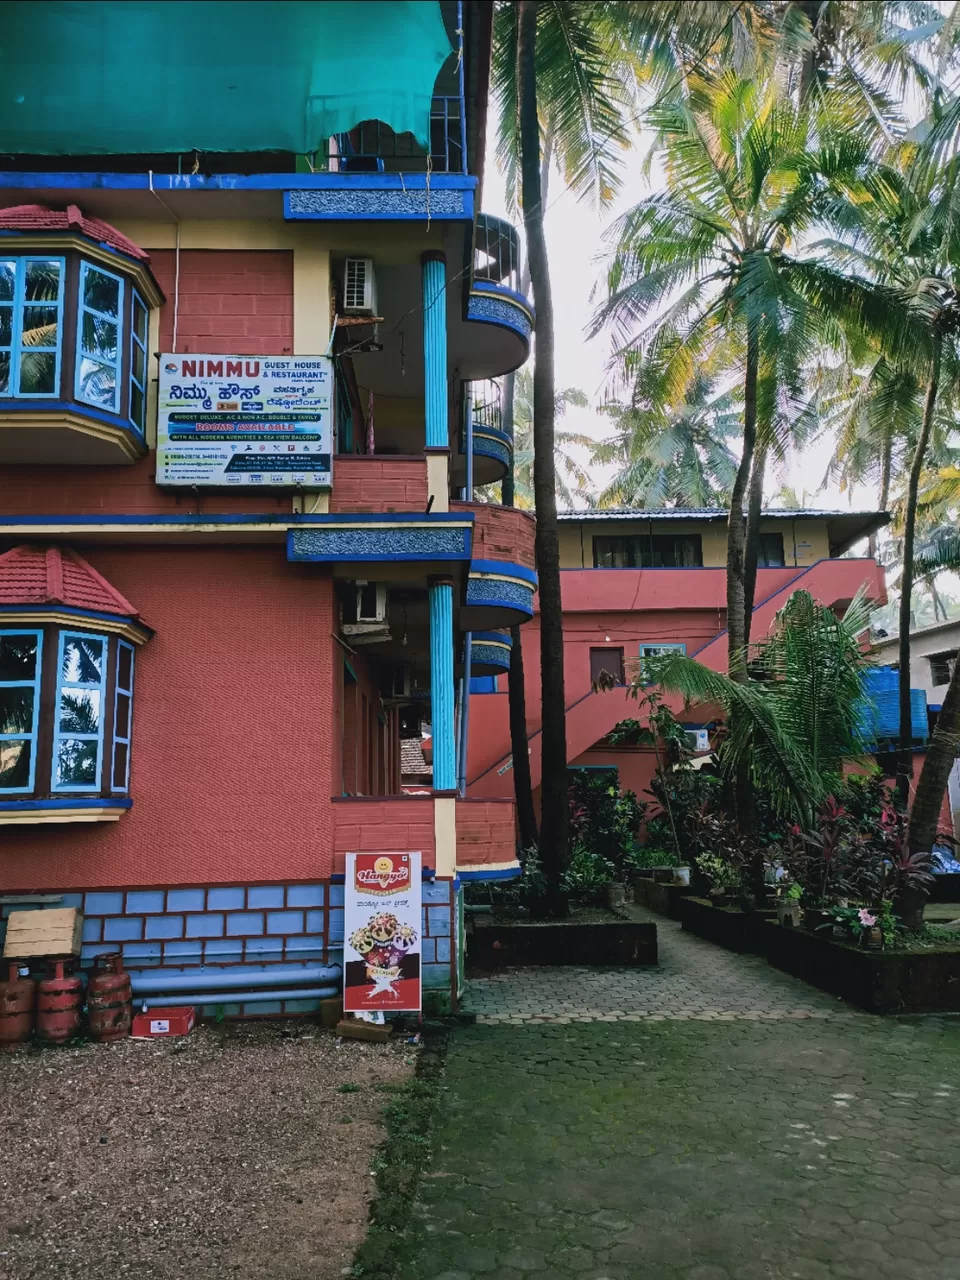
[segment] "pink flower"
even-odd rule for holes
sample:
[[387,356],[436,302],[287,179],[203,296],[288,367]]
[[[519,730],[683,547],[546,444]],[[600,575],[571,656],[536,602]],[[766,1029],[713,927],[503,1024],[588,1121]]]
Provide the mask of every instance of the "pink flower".
[[863,908],[858,911],[858,917],[860,924],[866,927],[872,927],[876,925],[876,916],[870,913],[869,909]]

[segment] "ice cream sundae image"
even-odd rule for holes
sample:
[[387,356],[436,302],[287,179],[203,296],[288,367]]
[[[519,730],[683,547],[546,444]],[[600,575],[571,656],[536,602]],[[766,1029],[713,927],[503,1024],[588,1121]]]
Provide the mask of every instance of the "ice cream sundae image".
[[349,945],[366,963],[366,975],[373,985],[365,998],[370,999],[385,994],[400,998],[393,985],[401,977],[401,961],[416,946],[418,934],[410,925],[400,923],[396,916],[388,912],[381,912],[370,917],[365,926],[354,931],[349,938]]

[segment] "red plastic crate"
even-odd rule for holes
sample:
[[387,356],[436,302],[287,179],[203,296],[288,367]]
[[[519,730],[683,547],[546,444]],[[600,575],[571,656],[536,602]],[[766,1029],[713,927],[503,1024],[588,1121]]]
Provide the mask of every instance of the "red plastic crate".
[[170,1007],[157,1007],[135,1014],[131,1033],[134,1038],[164,1038],[189,1034],[195,1023],[195,1009],[191,1006],[172,1006]]

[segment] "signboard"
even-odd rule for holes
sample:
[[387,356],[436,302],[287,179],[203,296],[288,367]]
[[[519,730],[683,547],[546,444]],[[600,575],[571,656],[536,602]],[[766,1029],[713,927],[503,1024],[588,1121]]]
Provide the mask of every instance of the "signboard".
[[157,484],[194,487],[325,487],[331,484],[333,361],[323,356],[256,357],[189,354],[160,354],[159,363]]
[[418,1011],[421,1007],[421,853],[352,853],[346,854],[344,976],[344,1010],[350,1012],[383,1011]]

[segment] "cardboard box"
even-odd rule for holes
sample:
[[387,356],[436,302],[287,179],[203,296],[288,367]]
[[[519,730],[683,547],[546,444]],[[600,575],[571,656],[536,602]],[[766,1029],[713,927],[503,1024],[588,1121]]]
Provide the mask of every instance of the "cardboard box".
[[3,957],[11,959],[79,955],[81,949],[82,915],[78,908],[52,908],[48,909],[14,911],[9,915],[3,953]]

